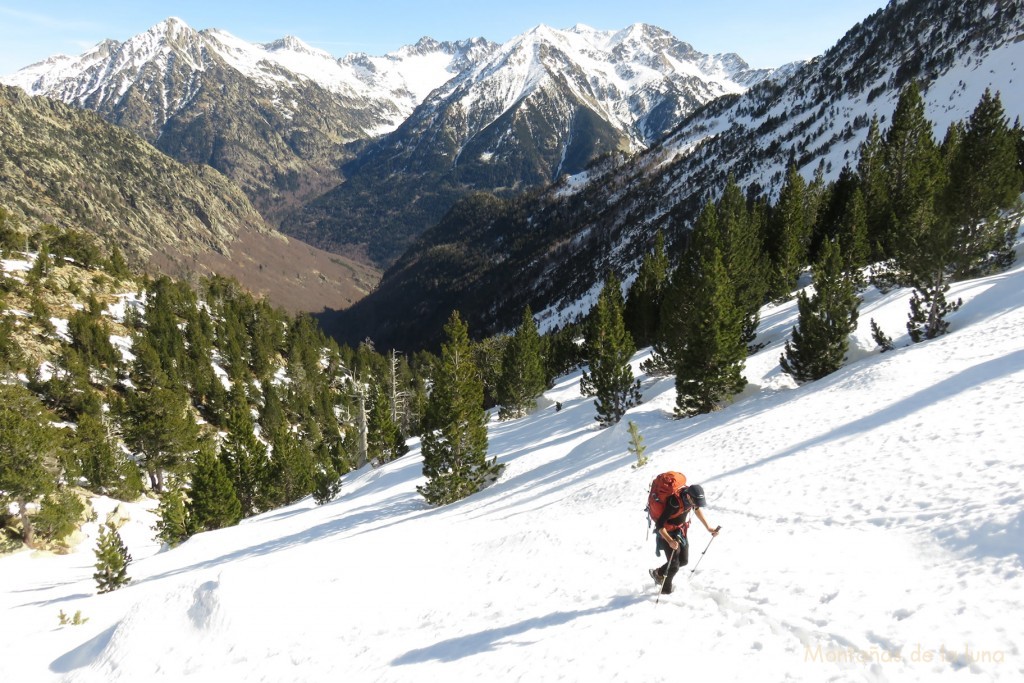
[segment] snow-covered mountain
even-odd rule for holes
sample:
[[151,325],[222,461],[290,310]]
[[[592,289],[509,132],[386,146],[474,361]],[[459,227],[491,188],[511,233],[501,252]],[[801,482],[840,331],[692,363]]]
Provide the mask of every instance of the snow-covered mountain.
[[[481,336],[514,328],[527,303],[545,325],[557,327],[588,311],[605,273],[614,269],[628,282],[659,229],[670,242],[682,242],[705,197],[717,197],[732,172],[741,187],[773,197],[780,188],[788,165],[794,162],[809,181],[820,167],[825,180],[835,179],[845,164],[855,164],[871,118],[877,116],[884,131],[903,87],[913,78],[920,84],[937,139],[943,137],[950,122],[967,120],[986,88],[999,93],[1009,120],[1024,116],[1024,89],[1019,88],[1018,64],[1024,64],[1024,5],[986,0],[905,0],[892,3],[853,27],[833,48],[810,62],[755,85],[742,94],[722,96],[691,115],[658,144],[622,163],[603,162],[556,183],[547,193],[513,202],[504,210],[462,211],[450,222],[424,233],[416,249],[393,266],[373,294],[336,320],[322,321],[341,336],[345,329],[358,329],[384,345],[402,343],[412,335],[437,340],[446,317],[454,306]],[[450,254],[460,254],[459,266],[453,266]]]
[[[190,106],[197,89],[216,78],[219,67],[227,66],[260,87],[278,93],[268,104],[288,116],[305,104],[288,96],[288,90],[311,82],[350,102],[351,107],[365,109],[370,118],[359,122],[349,133],[351,139],[369,138],[395,129],[432,90],[437,88],[495,47],[480,38],[445,44],[427,38],[386,55],[374,57],[356,52],[339,59],[290,35],[267,44],[251,44],[221,29],[194,30],[179,18],[172,17],[123,42],[108,39],[76,58],[60,54],[0,79],[4,84],[20,86],[30,94],[45,96],[101,112],[116,110],[133,87],[155,96],[154,127],[158,129]],[[185,88],[175,87],[183,75]]]
[[[769,76],[773,70],[752,70],[737,54],[705,55],[660,28],[644,24],[636,24],[619,31],[599,31],[581,24],[564,31],[541,25],[507,42],[476,66],[435,92],[416,119],[436,118],[437,112],[452,121],[453,135],[470,141],[514,110],[546,107],[545,102],[569,101],[584,106],[616,127],[631,150],[642,149],[680,122],[682,117],[721,95],[740,93]],[[549,122],[571,129],[570,111]],[[482,150],[479,154],[501,156],[501,145]],[[562,148],[563,158],[572,155],[568,145]],[[460,156],[467,152],[465,142],[455,155]],[[461,130],[453,125],[455,120],[465,120]],[[564,168],[556,166],[552,175],[556,178]]]
[[385,264],[395,259],[424,228],[437,222],[455,199],[473,190],[507,193],[544,185],[564,174],[576,174],[600,155],[638,152],[679,124],[683,117],[722,95],[737,94],[772,75],[772,70],[753,70],[736,54],[705,55],[660,28],[640,23],[618,31],[600,31],[581,25],[563,31],[542,25],[512,39],[433,92],[397,130],[368,147],[345,168],[346,182],[307,208],[304,215],[283,225],[283,230],[325,248],[342,250],[353,245],[367,246],[373,259]]
[[195,30],[179,19],[173,17],[124,42],[106,40],[79,57],[57,56],[1,79],[4,83],[100,113],[105,119],[138,132],[161,150],[181,161],[209,164],[238,182],[261,211],[273,220],[338,182],[337,167],[353,155],[345,146],[395,129],[431,91],[493,50],[495,46],[480,39],[445,44],[428,39],[379,58],[357,54],[338,59],[291,36],[266,44],[251,44],[219,29]]
[[[76,551],[60,556],[30,551],[0,557],[0,680],[13,682],[232,681],[661,681],[677,675],[703,681],[1020,681],[1024,675],[1024,535],[1022,442],[1024,438],[1024,265],[1007,272],[954,285],[950,295],[965,300],[942,338],[911,346],[895,333],[896,351],[879,353],[871,339],[870,318],[894,334],[906,319],[908,291],[866,292],[848,364],[833,375],[797,388],[779,370],[778,357],[797,315],[795,302],[764,308],[758,339],[768,345],[746,361],[747,390],[721,411],[685,420],[672,419],[673,380],[642,377],[644,400],[613,428],[597,428],[592,399],[579,395],[579,372],[557,380],[532,416],[489,425],[489,453],[507,467],[494,486],[455,504],[430,509],[415,489],[423,481],[420,448],[377,469],[365,468],[345,476],[339,497],[318,508],[310,499],[249,519],[235,527],[199,534],[172,550],[153,541],[154,501],[119,505],[102,497]],[[650,480],[665,469],[682,471],[708,493],[706,518],[723,529],[713,542],[698,521],[690,527],[690,563],[676,579],[676,593],[658,598],[646,570],[659,564],[643,511]],[[92,576],[98,528],[113,518],[132,557],[127,587],[99,596]],[[630,420],[638,425],[650,462],[637,470],[628,450]]]

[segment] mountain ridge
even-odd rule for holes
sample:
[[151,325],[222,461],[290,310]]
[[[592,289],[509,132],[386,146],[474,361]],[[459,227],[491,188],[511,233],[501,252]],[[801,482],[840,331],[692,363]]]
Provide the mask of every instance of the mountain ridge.
[[378,274],[370,268],[316,250],[270,228],[237,186],[214,169],[201,164],[183,165],[158,151],[133,132],[109,124],[96,115],[46,98],[27,95],[20,89],[0,85],[0,205],[27,227],[48,223],[89,231],[109,246],[114,243],[135,266],[183,277],[215,272],[234,276],[253,291],[292,311],[318,311],[325,307],[348,306],[375,286]]
[[267,45],[250,44],[220,29],[194,30],[180,19],[170,18],[123,42],[108,39],[77,58],[54,58],[28,67],[0,81],[98,113],[109,121],[137,132],[157,148],[180,161],[210,165],[237,182],[272,225],[299,206],[334,186],[340,179],[338,168],[355,153],[349,147],[392,129],[400,123],[427,92],[451,77],[450,68],[461,68],[491,48],[485,40],[471,39],[457,43],[421,42],[420,48],[375,58],[357,55],[340,61],[293,38],[283,38]]
[[[598,164],[529,197],[514,200],[498,214],[462,212],[462,234],[447,228],[428,230],[387,273],[375,293],[344,313],[324,312],[321,323],[343,340],[347,329],[357,327],[383,345],[407,345],[412,335],[437,344],[446,315],[455,307],[480,336],[507,332],[515,326],[524,307],[529,305],[542,329],[557,329],[584,314],[595,299],[605,272],[618,272],[627,285],[659,229],[680,250],[704,199],[718,197],[731,171],[743,189],[772,197],[779,191],[789,162],[797,165],[806,179],[812,179],[820,163],[824,180],[835,178],[845,163],[853,163],[873,113],[887,120],[902,86],[915,77],[925,86],[925,98],[939,138],[950,121],[967,119],[986,87],[1002,91],[1008,117],[1024,116],[1024,98],[1013,84],[1016,63],[1024,63],[1024,44],[1016,39],[1024,30],[1024,12],[1015,4],[995,13],[984,0],[972,0],[953,6],[939,0],[911,0],[893,4],[858,23],[829,51],[777,80],[762,81],[743,94],[717,98],[686,118],[658,144],[627,160]],[[521,286],[508,288],[509,272]]]
[[343,169],[345,180],[281,225],[283,231],[332,251],[365,253],[381,267],[393,263],[424,228],[437,222],[456,199],[476,190],[491,191],[505,196],[548,184],[561,175],[576,173],[602,155],[634,153],[673,128],[683,115],[721,95],[744,91],[749,85],[771,77],[773,70],[753,70],[735,54],[704,55],[657,26],[639,24],[617,31],[600,31],[580,25],[565,31],[539,25],[497,47],[487,57],[434,91],[395,131],[371,143]]

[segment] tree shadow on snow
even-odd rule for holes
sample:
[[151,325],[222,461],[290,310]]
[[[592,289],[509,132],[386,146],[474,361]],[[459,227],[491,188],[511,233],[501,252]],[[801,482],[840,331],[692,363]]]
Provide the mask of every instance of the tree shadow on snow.
[[[392,661],[393,665],[400,666],[425,663],[431,661],[450,662],[485,652],[496,650],[506,638],[536,630],[568,623],[577,619],[626,608],[646,600],[646,595],[621,595],[613,598],[607,605],[583,610],[556,612],[546,616],[527,619],[517,623],[465,635],[439,642],[424,648],[412,650]],[[515,643],[504,643],[510,645]]]

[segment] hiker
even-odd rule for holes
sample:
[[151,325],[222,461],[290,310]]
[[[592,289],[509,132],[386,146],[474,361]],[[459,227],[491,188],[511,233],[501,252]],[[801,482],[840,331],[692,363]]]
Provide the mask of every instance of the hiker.
[[655,525],[656,533],[657,555],[665,553],[667,560],[661,567],[649,570],[651,577],[661,586],[663,594],[673,593],[672,581],[679,569],[688,563],[688,549],[687,532],[689,525],[688,516],[691,509],[713,537],[718,535],[720,527],[713,529],[704,516],[702,509],[706,502],[704,492],[701,486],[696,484],[680,488],[677,495],[668,496],[664,505],[664,509]]

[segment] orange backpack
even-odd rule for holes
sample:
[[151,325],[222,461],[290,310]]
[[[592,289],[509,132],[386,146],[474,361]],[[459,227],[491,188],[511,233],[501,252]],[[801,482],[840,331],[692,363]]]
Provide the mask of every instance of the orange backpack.
[[666,503],[672,495],[680,497],[679,493],[686,485],[686,477],[682,473],[670,471],[658,475],[652,482],[649,495],[647,509],[650,519],[656,524],[660,524]]

